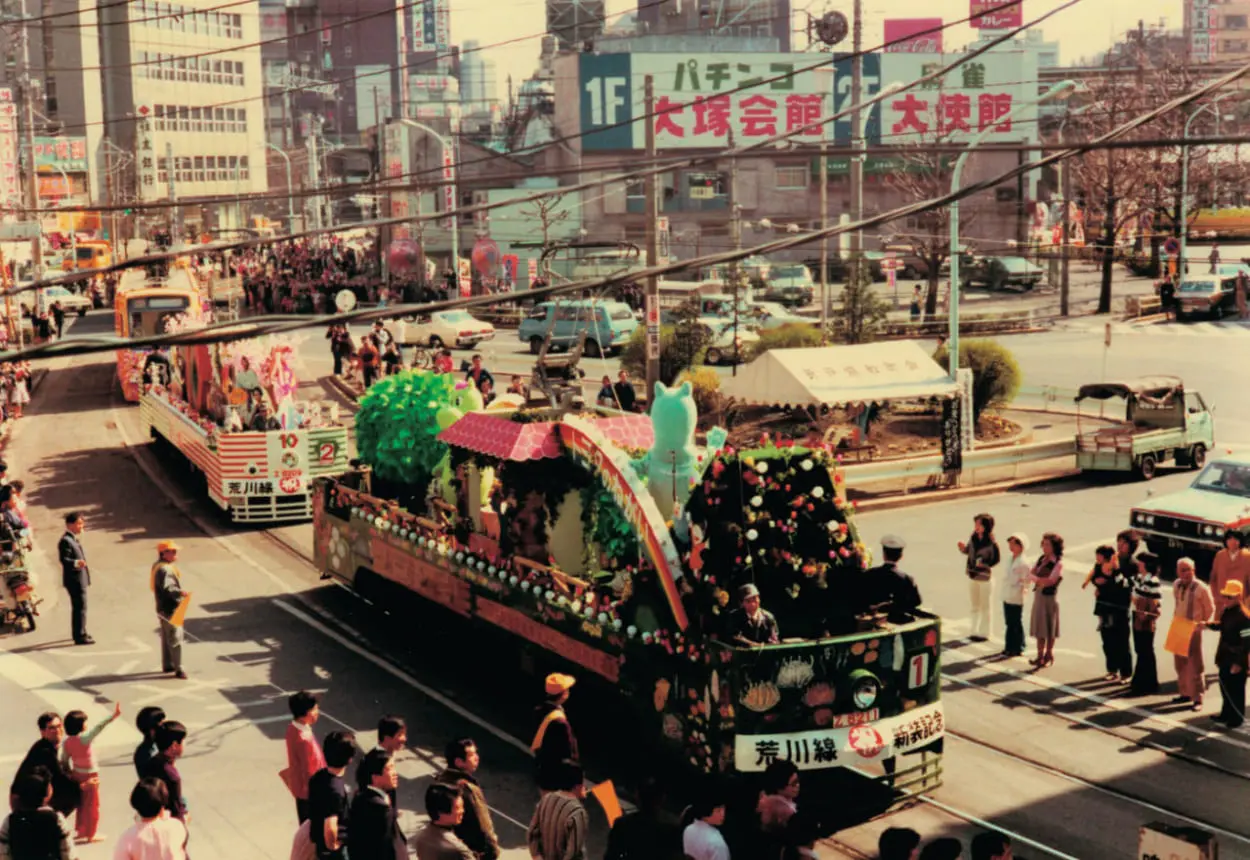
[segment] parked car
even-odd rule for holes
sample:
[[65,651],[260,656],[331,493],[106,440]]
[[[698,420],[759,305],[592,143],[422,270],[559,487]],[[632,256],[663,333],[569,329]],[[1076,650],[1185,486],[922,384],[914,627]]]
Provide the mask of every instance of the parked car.
[[50,308],[55,301],[59,301],[66,313],[74,312],[80,316],[91,310],[91,297],[79,294],[62,286],[44,286],[44,305]]
[[759,335],[740,321],[736,329],[733,321],[727,322],[719,318],[701,318],[700,323],[707,329],[708,343],[704,360],[706,364],[713,365],[741,363],[747,359],[760,339]]
[[1236,297],[1236,277],[1211,275],[1209,276],[1189,276],[1182,281],[1176,293],[1177,311],[1178,320],[1202,315],[1218,320],[1231,311],[1235,311]]
[[[829,264],[827,277],[829,282],[846,283],[849,273],[849,260],[834,252],[830,252],[828,259]],[[872,280],[876,282],[884,282],[887,278],[881,264],[886,255],[884,251],[864,251],[863,254],[868,265]],[[816,257],[804,260],[804,264],[812,271],[818,273],[820,269],[820,258]]]
[[884,251],[887,256],[892,256],[901,263],[901,268],[897,270],[897,278],[901,280],[919,280],[928,279],[929,267],[927,260],[915,252],[911,245],[901,244],[890,244],[885,246]]
[[780,303],[762,301],[750,303],[749,308],[749,315],[754,326],[764,330],[776,328],[790,324],[814,325],[818,322],[816,318],[799,315],[783,307]]
[[493,324],[476,318],[464,310],[449,310],[419,315],[402,323],[397,338],[401,344],[415,344],[436,349],[447,347],[468,349],[495,337],[496,332]]
[[777,264],[770,268],[767,284],[763,292],[763,297],[768,301],[775,302],[788,307],[798,307],[809,304],[813,301],[816,287],[811,272],[806,266],[799,264]]
[[518,336],[521,342],[529,344],[531,354],[538,354],[549,331],[553,347],[566,349],[574,345],[583,332],[586,336],[584,347],[586,354],[592,357],[619,352],[629,340],[639,323],[628,305],[617,301],[580,300],[576,301],[543,302],[534,306],[518,326]]
[[1031,289],[1041,282],[1044,275],[1043,269],[1022,257],[1014,256],[976,258],[970,265],[964,266],[961,260],[960,280],[963,287],[975,283],[987,285],[991,290],[998,290],[1010,285],[1020,286],[1027,290]]

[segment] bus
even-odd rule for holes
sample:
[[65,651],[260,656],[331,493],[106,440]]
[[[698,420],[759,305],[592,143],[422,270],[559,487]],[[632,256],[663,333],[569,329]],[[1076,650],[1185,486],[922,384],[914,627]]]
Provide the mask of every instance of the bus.
[[[119,288],[115,298],[115,334],[122,338],[149,337],[169,332],[180,316],[199,321],[201,314],[201,301],[198,291],[193,288],[145,285],[127,289]],[[151,348],[117,349],[117,378],[125,400],[129,402],[139,402],[142,391],[143,366]]]

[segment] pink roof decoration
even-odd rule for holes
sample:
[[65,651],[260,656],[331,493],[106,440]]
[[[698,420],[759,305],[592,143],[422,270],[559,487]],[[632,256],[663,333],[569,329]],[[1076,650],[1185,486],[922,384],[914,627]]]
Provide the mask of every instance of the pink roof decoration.
[[[555,422],[546,421],[527,423],[514,422],[508,418],[481,412],[470,412],[438,435],[439,440],[453,446],[463,448],[503,460],[521,461],[559,458],[564,453]],[[642,415],[625,415],[592,419],[593,423],[613,443],[622,447],[650,449],[654,442],[653,430],[649,417]]]

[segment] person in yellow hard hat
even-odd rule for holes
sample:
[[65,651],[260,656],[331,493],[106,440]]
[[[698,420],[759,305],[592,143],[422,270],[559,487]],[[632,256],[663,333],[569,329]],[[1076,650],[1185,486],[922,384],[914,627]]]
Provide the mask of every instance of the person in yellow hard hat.
[[1219,715],[1213,718],[1231,729],[1241,726],[1244,720],[1247,670],[1250,666],[1250,648],[1246,645],[1250,637],[1250,608],[1243,583],[1235,578],[1224,583],[1220,593],[1226,604],[1222,614],[1218,616],[1219,640],[1214,659],[1218,668],[1223,707]]
[[545,700],[539,708],[540,723],[530,747],[536,758],[537,781],[540,789],[546,792],[560,789],[560,777],[564,763],[580,761],[577,740],[563,708],[576,681],[574,677],[560,673],[551,673],[545,680]]
[[173,673],[176,678],[185,680],[187,676],[182,666],[183,624],[180,609],[188,595],[182,588],[179,571],[176,562],[179,547],[173,540],[164,540],[157,544],[158,560],[151,568],[150,586],[154,594],[160,628],[162,671]]

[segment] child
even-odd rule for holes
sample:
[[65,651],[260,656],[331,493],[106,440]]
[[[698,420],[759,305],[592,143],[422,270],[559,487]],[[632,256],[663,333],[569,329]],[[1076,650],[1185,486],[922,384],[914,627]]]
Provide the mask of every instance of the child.
[[144,738],[137,747],[134,753],[133,759],[136,771],[141,779],[148,761],[158,754],[156,746],[156,733],[159,726],[166,718],[166,712],[160,706],[146,706],[140,710],[136,719],[136,726]]
[[80,803],[76,811],[76,836],[79,841],[98,842],[104,838],[97,833],[100,806],[99,793],[99,770],[92,744],[101,731],[121,715],[121,704],[117,702],[112,715],[84,733],[88,719],[85,713],[79,710],[71,711],[65,715],[63,722],[67,737],[62,748],[61,761],[63,768],[70,771],[73,779],[80,784],[82,792]]

